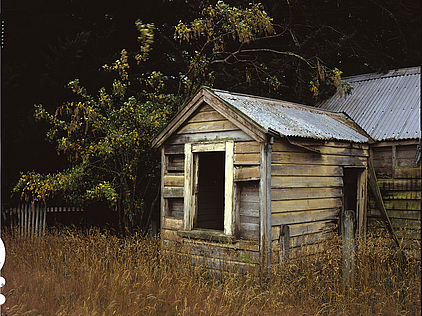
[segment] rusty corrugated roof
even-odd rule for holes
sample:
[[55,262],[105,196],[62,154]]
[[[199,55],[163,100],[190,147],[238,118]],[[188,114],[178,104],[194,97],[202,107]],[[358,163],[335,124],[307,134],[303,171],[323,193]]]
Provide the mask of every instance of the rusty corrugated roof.
[[336,95],[317,104],[317,107],[336,112],[342,112],[346,113],[364,130],[376,141],[412,139],[416,139],[421,137],[420,115],[420,89],[421,71],[420,67],[407,68],[392,70],[387,73],[377,73],[367,74],[343,78],[343,80],[348,82],[354,87],[352,95],[346,98]]
[[328,140],[332,139],[359,142],[367,142],[368,138],[365,134],[352,120],[342,113],[336,113],[290,102],[259,97],[235,93],[214,89],[207,88],[212,93],[248,117],[260,126],[266,131],[273,130],[278,132],[283,136],[290,136]]

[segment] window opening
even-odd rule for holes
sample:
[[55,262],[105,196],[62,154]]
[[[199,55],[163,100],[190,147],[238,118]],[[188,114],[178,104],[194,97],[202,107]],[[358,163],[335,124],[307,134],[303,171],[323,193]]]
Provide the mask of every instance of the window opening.
[[198,153],[197,165],[197,184],[195,189],[197,201],[196,202],[196,214],[194,224],[194,228],[201,228],[219,230],[224,230],[224,197],[225,175],[225,152],[207,152],[203,153]]

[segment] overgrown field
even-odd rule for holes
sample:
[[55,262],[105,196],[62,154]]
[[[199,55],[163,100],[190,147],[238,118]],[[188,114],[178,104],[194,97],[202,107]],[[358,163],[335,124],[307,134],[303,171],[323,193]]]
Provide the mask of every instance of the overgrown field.
[[420,247],[416,251],[417,257],[403,264],[396,252],[391,250],[386,239],[369,237],[357,246],[355,281],[353,287],[346,287],[342,278],[342,258],[339,240],[332,240],[323,245],[324,251],[317,255],[300,257],[286,262],[283,269],[274,269],[269,282],[256,274],[245,275],[227,274],[223,276],[209,274],[206,270],[193,268],[185,257],[169,252],[160,251],[160,242],[156,240],[151,241],[136,237],[122,239],[98,230],[81,231],[71,229],[50,232],[44,237],[31,239],[3,234],[6,250],[6,262],[2,271],[7,283],[3,291],[6,297],[2,315],[420,315],[421,305],[421,272]]

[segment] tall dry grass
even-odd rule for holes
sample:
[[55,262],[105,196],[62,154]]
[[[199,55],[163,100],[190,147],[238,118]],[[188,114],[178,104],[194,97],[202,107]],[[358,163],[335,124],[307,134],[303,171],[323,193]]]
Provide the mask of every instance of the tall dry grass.
[[221,275],[211,274],[204,269],[192,267],[186,257],[167,251],[160,251],[160,241],[143,239],[136,236],[124,239],[93,229],[84,232],[72,228],[49,232],[45,237],[32,239],[3,234],[7,255],[3,273],[7,283],[3,291],[7,299],[3,307],[3,315],[317,315],[420,315],[421,295],[420,247],[416,250],[417,256],[406,264],[401,261],[397,252],[390,249],[388,240],[380,237],[368,237],[365,242],[360,242],[356,248],[356,267],[354,284],[347,287],[343,281],[341,244],[337,239],[320,245],[324,251],[312,256],[299,256],[283,263],[283,269],[275,268],[268,279],[264,280],[257,274],[225,274]]

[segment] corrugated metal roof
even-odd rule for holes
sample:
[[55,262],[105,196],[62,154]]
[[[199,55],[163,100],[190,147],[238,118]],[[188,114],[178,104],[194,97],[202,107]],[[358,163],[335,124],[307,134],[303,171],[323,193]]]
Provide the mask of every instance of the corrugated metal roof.
[[388,71],[388,73],[377,73],[367,74],[343,78],[343,80],[348,82],[354,87],[352,95],[346,98],[342,98],[337,94],[330,98],[315,105],[320,108],[336,112],[343,112],[347,114],[376,141],[411,139],[416,139],[421,137],[420,115],[420,86],[421,74],[420,67],[414,67]]
[[240,111],[259,125],[266,131],[272,129],[284,136],[291,136],[329,140],[333,139],[357,142],[367,142],[368,138],[360,128],[350,119],[346,115],[339,113],[335,113],[289,102],[235,93],[214,89],[208,89],[221,99]]

